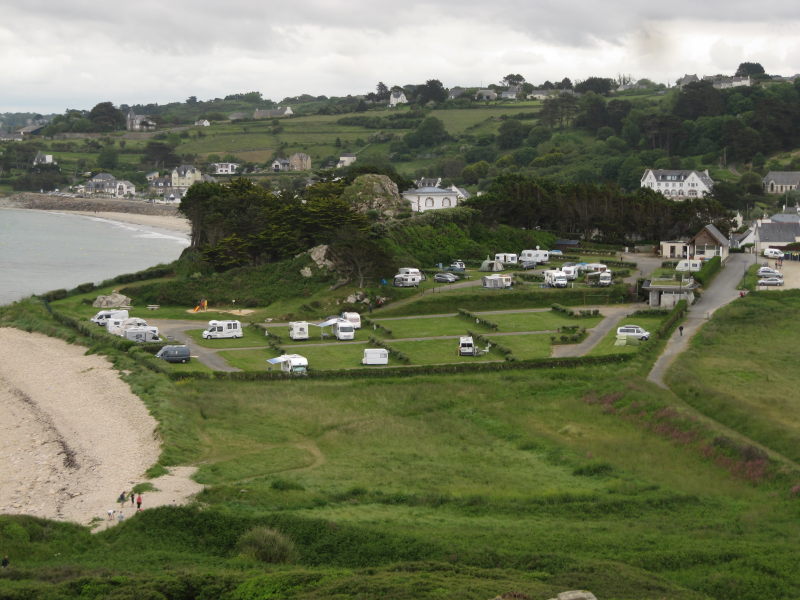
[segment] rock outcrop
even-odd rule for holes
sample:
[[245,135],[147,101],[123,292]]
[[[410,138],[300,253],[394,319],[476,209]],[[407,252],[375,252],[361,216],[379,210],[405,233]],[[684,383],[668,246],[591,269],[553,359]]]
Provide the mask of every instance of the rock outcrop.
[[379,220],[387,220],[395,217],[400,213],[410,211],[410,204],[400,194],[396,184],[387,176],[374,174],[360,175],[344,191],[342,197],[357,211],[365,214],[374,212]]
[[114,308],[124,306],[130,306],[132,301],[131,298],[116,292],[113,292],[108,295],[99,295],[93,303],[94,307],[106,309],[109,308]]

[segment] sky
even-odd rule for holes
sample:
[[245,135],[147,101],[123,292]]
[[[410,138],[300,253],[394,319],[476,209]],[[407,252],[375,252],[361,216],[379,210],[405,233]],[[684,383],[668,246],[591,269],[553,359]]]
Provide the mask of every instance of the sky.
[[224,1],[184,0],[121,2],[117,0],[0,0],[0,112],[63,113],[67,108],[89,109],[99,102],[110,101],[116,105],[179,102],[193,95],[202,100],[255,90],[276,101],[301,94],[336,96],[373,92],[379,80],[392,87],[438,79],[446,86],[483,86],[498,82],[508,73],[520,74],[533,84],[570,77],[574,82],[590,76],[615,77],[622,74],[672,85],[682,74],[733,74],[741,61],[760,62],[768,73],[788,75],[800,72],[800,5],[789,0],[740,1],[736,0],[675,0],[660,3],[637,0],[455,0],[390,2],[386,0],[228,0]]

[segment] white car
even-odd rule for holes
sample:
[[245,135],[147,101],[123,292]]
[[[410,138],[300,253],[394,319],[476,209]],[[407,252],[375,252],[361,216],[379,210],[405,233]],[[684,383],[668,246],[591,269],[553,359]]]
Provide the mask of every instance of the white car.
[[624,325],[617,328],[617,337],[633,337],[640,340],[645,341],[649,339],[650,333],[641,327],[634,325]]
[[769,277],[763,278],[758,280],[758,286],[780,286],[784,285],[783,279],[779,277]]
[[774,277],[783,278],[782,273],[770,267],[759,267],[757,274],[759,278],[770,277]]

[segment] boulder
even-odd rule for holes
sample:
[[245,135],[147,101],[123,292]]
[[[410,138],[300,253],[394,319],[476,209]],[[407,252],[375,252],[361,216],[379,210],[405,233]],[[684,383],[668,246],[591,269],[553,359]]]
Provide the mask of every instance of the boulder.
[[584,590],[573,590],[564,592],[558,594],[556,598],[550,600],[597,600],[596,596],[591,592]]
[[387,220],[395,217],[400,213],[410,211],[410,203],[401,196],[396,184],[386,175],[366,174],[358,177],[343,191],[342,198],[348,202],[356,211],[364,214],[374,212],[379,220]]
[[330,269],[334,268],[334,263],[327,258],[328,252],[328,245],[319,245],[308,250],[309,255],[317,267],[321,269],[323,268]]
[[113,292],[108,295],[99,295],[93,303],[92,305],[97,308],[114,308],[124,306],[130,306],[132,303],[132,299],[117,292]]

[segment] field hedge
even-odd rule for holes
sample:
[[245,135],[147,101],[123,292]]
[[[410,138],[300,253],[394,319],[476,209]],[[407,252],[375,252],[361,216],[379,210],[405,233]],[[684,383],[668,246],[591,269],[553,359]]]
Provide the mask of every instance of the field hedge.
[[471,321],[484,326],[496,332],[499,328],[498,324],[483,318],[473,313],[461,308],[459,308],[457,312],[459,317],[465,318]]
[[704,262],[701,270],[693,275],[694,279],[706,288],[717,274],[721,268],[721,257],[716,256],[709,260]]

